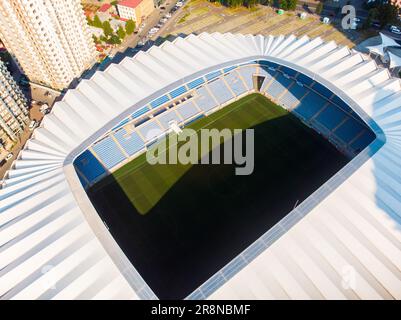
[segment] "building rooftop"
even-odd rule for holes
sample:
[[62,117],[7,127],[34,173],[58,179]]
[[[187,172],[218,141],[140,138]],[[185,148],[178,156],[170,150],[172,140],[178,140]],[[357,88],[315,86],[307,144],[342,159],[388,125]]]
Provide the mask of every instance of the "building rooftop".
[[136,8],[141,2],[143,0],[122,0],[124,1],[120,1],[119,0],[118,5],[132,8]]
[[111,4],[105,3],[107,4],[103,4],[98,10],[100,12],[104,12],[108,11],[111,7]]

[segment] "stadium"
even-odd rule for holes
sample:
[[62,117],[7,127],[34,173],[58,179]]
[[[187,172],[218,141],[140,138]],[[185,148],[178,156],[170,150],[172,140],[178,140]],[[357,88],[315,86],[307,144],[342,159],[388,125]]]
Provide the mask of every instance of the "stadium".
[[[400,122],[401,82],[364,55],[319,38],[203,33],[164,42],[95,74],[65,94],[35,132],[4,179],[0,193],[0,298],[7,299],[401,299],[401,247]],[[255,174],[245,178],[233,178],[231,166],[149,166],[144,161],[145,152],[170,134],[172,121],[182,128],[253,128],[255,132]]]

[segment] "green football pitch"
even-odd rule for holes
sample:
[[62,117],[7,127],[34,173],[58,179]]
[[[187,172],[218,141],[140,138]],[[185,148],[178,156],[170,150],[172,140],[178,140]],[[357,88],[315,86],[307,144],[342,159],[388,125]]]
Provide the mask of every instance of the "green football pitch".
[[303,124],[295,117],[260,94],[251,94],[239,100],[209,116],[200,119],[187,126],[197,131],[203,128],[230,129],[254,128],[255,137],[254,173],[247,176],[235,176],[235,164],[205,165],[158,164],[150,165],[143,154],[99,182],[87,192],[101,217],[107,224],[113,236],[127,256],[159,298],[184,298],[274,225],[347,163],[348,159],[337,151],[327,140]]

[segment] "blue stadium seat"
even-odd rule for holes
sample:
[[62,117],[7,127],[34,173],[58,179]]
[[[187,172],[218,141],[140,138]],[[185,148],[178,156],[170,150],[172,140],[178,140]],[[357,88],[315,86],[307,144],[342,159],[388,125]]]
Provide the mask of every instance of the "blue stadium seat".
[[307,95],[303,98],[301,102],[294,110],[300,116],[307,121],[315,115],[326,103],[326,101],[321,97],[314,93],[310,91],[309,91]]
[[187,92],[187,89],[183,86],[182,86],[178,88],[174,90],[173,89],[170,93],[170,96],[173,98],[175,98],[181,95],[186,92]]
[[169,101],[169,99],[167,95],[164,95],[160,97],[151,102],[150,104],[152,108],[155,108],[159,106],[168,101]]
[[333,93],[328,89],[324,86],[319,83],[315,82],[313,86],[312,85],[313,90],[314,90],[328,99],[330,99],[331,96],[333,96]]
[[351,112],[352,109],[342,100],[337,96],[336,95],[331,98],[331,99],[336,105],[344,111],[348,113]]
[[255,66],[246,66],[239,68],[236,70],[242,77],[245,82],[246,85],[248,89],[249,90],[255,89],[253,87],[253,75],[256,74],[257,69],[256,68]]
[[180,123],[181,121],[177,114],[174,110],[170,110],[159,117],[157,118],[164,128],[165,129],[169,129],[169,122],[173,120],[177,121],[177,123]]
[[356,139],[350,146],[353,150],[357,152],[361,151],[367,146],[375,139],[375,134],[370,131],[366,130],[363,134]]
[[144,125],[140,126],[138,130],[139,130],[141,134],[146,140],[147,141],[149,141],[158,136],[163,132],[162,128],[153,120],[151,120],[147,122]]
[[223,79],[217,79],[207,84],[211,92],[220,104],[224,103],[234,98],[233,94],[231,92],[228,88],[226,84],[221,80]]
[[281,66],[273,62],[264,60],[260,60],[258,63],[262,66],[269,68],[267,67],[277,68]]
[[299,73],[296,78],[299,81],[305,85],[310,86],[314,83],[314,80],[313,80],[307,76],[301,73]]
[[335,135],[338,137],[347,144],[352,140],[363,130],[364,130],[364,126],[354,119],[350,118],[334,131]]
[[198,113],[199,113],[199,111],[196,107],[192,101],[188,101],[190,102],[187,102],[178,106],[177,109],[176,109],[183,119],[185,120],[192,117]]
[[278,97],[281,93],[282,94],[293,82],[294,81],[285,77],[280,73],[277,73],[276,76],[267,88],[265,88],[265,92],[266,92],[271,96],[274,98]]
[[237,96],[242,94],[248,91],[243,82],[236,71],[230,73],[225,75],[224,77],[228,85],[235,94]]
[[89,150],[86,150],[76,158],[74,162],[74,166],[82,173],[89,182],[93,182],[100,176],[107,172],[106,171],[102,165],[96,158]]
[[202,110],[207,111],[211,110],[212,109],[217,106],[217,104],[210,94],[208,92],[204,87],[200,87],[202,88],[198,88],[197,91],[199,95],[200,96],[196,98],[196,102],[197,104]]
[[298,72],[294,70],[284,66],[281,66],[280,69],[282,72],[287,74],[291,77],[295,77],[296,76]]
[[195,80],[194,80],[191,82],[187,84],[188,88],[192,89],[197,87],[204,83],[205,82],[203,78],[199,78]]
[[132,132],[128,133],[126,129],[122,128],[114,133],[114,136],[123,149],[131,156],[138,152],[139,151],[143,148],[144,148],[144,142],[136,132]]
[[134,119],[144,114],[150,110],[147,106],[143,107],[139,109],[133,113],[132,113],[131,117]]
[[336,127],[345,119],[346,115],[342,110],[335,106],[331,104],[330,103],[316,118],[316,120],[330,130],[332,130]]
[[223,69],[223,73],[225,73],[229,72],[237,67],[238,66],[231,66]]
[[210,73],[206,75],[205,74],[205,78],[209,81],[216,78],[221,75],[221,71],[219,70],[217,71],[215,71]]
[[128,123],[131,119],[129,118],[127,118],[125,119],[118,124],[118,125],[111,129],[113,131],[114,131]]
[[307,88],[297,84],[295,84],[281,97],[280,101],[285,107],[289,109],[298,105],[300,101],[301,98],[306,94],[308,89]]
[[109,136],[94,144],[92,148],[100,159],[108,169],[112,169],[115,166],[121,162],[126,158],[122,152],[117,145],[110,136]]

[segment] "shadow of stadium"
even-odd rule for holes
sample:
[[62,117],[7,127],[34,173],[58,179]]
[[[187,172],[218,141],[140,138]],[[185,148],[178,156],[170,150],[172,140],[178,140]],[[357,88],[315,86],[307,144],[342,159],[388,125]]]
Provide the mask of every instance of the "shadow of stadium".
[[[292,113],[255,126],[255,172],[248,176],[234,176],[235,165],[194,165],[165,195],[147,215],[140,215],[115,180],[93,193],[88,193],[98,213],[110,228],[110,232],[129,259],[158,297],[162,299],[183,299],[230,261],[275,224],[346,164],[348,160],[343,156],[327,141],[311,129],[307,128]],[[111,176],[105,179],[115,179]]]

